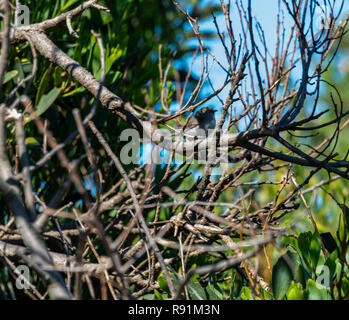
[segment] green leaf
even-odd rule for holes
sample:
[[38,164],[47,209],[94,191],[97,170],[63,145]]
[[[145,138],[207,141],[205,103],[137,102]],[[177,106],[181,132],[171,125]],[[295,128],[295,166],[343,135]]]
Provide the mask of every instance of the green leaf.
[[308,279],[312,277],[312,273],[313,273],[311,266],[310,250],[310,245],[312,236],[312,232],[306,232],[300,234],[297,240],[297,251],[300,257],[300,259],[305,275]]
[[49,93],[43,95],[38,105],[37,106],[36,111],[37,115],[41,115],[42,114],[52,105],[59,95],[61,90],[60,88],[54,88],[50,90]]
[[35,102],[35,106],[37,106],[42,96],[46,90],[49,84],[49,79],[52,69],[49,67],[44,73],[40,81],[37,91]]
[[222,300],[223,298],[223,291],[220,287],[220,286],[217,282],[215,273],[211,273],[209,277],[209,285],[207,291],[211,290],[213,291],[215,296],[219,297],[219,300]]
[[265,300],[274,300],[274,298],[271,293],[261,288],[260,291],[261,289],[261,293],[262,293]]
[[52,75],[54,82],[54,86],[56,87],[60,87],[62,84],[62,68],[58,67],[56,67]]
[[206,291],[200,284],[200,283],[193,279],[191,279],[187,285],[189,295],[192,300],[207,300],[208,298]]
[[112,51],[111,55],[109,55],[106,59],[105,68],[105,72],[108,73],[108,72],[114,63],[122,56],[123,52],[121,49],[115,48]]
[[306,283],[305,278],[305,274],[303,266],[300,257],[299,253],[291,246],[288,246],[286,254],[284,257],[287,255],[289,263],[293,262],[292,263],[292,267],[294,280],[300,283],[305,287]]
[[343,225],[348,231],[349,229],[349,209],[346,205],[342,204],[340,206],[342,213],[341,219],[343,219]]
[[169,292],[169,288],[167,282],[162,274],[163,273],[160,273],[157,279],[157,281],[161,289],[167,292]]
[[241,291],[241,298],[244,300],[252,300],[253,298],[252,294],[251,289],[247,287],[243,287]]
[[336,267],[335,274],[337,279],[340,279],[341,277],[343,267],[341,263],[336,263]]
[[327,260],[326,261],[324,265],[328,267],[330,272],[330,279],[332,279],[336,271],[336,265],[337,255],[337,251],[334,251],[329,255]]
[[17,76],[18,76],[18,70],[11,70],[13,71],[8,71],[10,72],[5,73],[3,81],[3,85],[4,84],[8,82]]
[[339,221],[337,233],[337,236],[340,241],[343,242],[347,241],[348,231],[347,233],[346,218],[345,210],[343,210],[340,215],[339,217]]
[[[40,101],[36,108],[36,113],[38,116],[42,114],[52,105],[59,95],[61,91],[61,89],[59,88],[53,88],[49,93],[45,94],[41,97]],[[33,117],[31,116],[26,119],[26,123],[27,123],[32,120],[33,120]]]
[[21,61],[20,60],[17,56],[15,59],[15,67],[18,72],[19,79],[18,82],[23,79],[25,78],[25,76]]
[[303,288],[307,287],[306,286],[306,279],[307,281],[306,273],[302,265],[300,265],[296,268],[294,276],[295,278],[294,280],[302,284]]
[[63,13],[64,12],[71,6],[79,0],[69,0],[62,8],[61,6],[59,13]]
[[306,233],[301,233],[298,238],[297,244],[300,251],[301,258],[306,262],[308,263],[309,257],[309,250],[312,233],[310,232],[304,232]]
[[277,299],[282,299],[285,295],[288,290],[289,287],[292,280],[293,280],[293,276],[292,271],[285,258],[283,256],[279,258],[279,259],[275,266],[273,267],[272,276],[272,288],[274,295]]
[[231,286],[230,298],[233,300],[234,300],[239,297],[242,289],[242,282],[240,278],[235,275],[232,281]]
[[113,83],[120,79],[121,79],[123,74],[119,71],[116,71],[113,77],[111,82]]
[[310,279],[309,279],[307,283],[306,296],[307,300],[331,300],[331,298],[326,288],[316,283],[314,280]]
[[342,279],[341,288],[342,292],[342,296],[346,296],[348,294],[349,290],[349,280],[345,278]]
[[91,61],[93,57],[94,47],[95,47],[97,42],[95,38],[92,38],[89,43],[88,48],[89,49],[88,52],[88,57],[87,62],[86,62],[88,67],[92,66],[91,65]]
[[69,91],[66,93],[61,96],[65,98],[67,98],[65,97],[71,96],[78,93],[84,92],[86,89],[83,87],[80,86],[78,87],[73,90]]
[[287,299],[290,300],[303,300],[303,294],[302,285],[299,283],[295,283],[293,280],[290,286],[286,295]]
[[214,287],[208,286],[205,289],[208,301],[209,300],[223,300],[223,296],[221,292]]
[[158,290],[154,289],[154,293],[156,298],[159,300],[164,300],[163,296],[161,294]]
[[319,235],[316,233],[314,233],[310,242],[309,255],[310,255],[311,265],[313,269],[314,270],[315,270],[320,256],[321,248],[321,243]]
[[100,56],[99,47],[100,46],[96,45],[93,50],[92,65],[93,74],[97,80],[100,80],[101,68]]
[[110,210],[109,217],[114,218],[116,215],[118,211],[115,209],[111,211]]

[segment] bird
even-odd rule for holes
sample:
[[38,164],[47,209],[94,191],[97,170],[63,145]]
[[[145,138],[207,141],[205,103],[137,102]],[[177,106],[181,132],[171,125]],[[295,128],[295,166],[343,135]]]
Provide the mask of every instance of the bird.
[[213,130],[216,126],[215,114],[216,110],[214,108],[210,107],[205,107],[199,110],[198,110],[196,114],[191,118],[189,120],[187,124],[183,129],[184,129],[184,133],[187,138],[194,137],[198,137],[207,136],[209,132],[209,130]]

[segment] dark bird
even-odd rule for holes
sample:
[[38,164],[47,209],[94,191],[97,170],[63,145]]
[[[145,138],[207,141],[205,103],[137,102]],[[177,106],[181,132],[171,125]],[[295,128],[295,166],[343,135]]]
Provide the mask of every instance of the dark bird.
[[196,114],[188,121],[187,125],[184,129],[185,136],[187,137],[194,136],[192,137],[199,136],[207,136],[209,130],[213,130],[214,129],[216,125],[215,114],[216,110],[211,107],[205,107],[199,110],[198,110]]

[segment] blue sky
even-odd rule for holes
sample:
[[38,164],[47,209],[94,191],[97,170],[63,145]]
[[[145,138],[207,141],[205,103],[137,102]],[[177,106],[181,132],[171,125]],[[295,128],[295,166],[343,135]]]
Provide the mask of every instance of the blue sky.
[[[253,16],[254,22],[258,21],[261,25],[264,31],[268,48],[272,54],[274,54],[276,39],[276,27],[278,8],[278,0],[252,0]],[[224,65],[226,65],[226,60],[224,50],[218,39],[205,42],[215,57]],[[211,78],[216,88],[219,88],[224,82],[226,75],[216,63],[212,68],[211,73]],[[241,31],[241,26],[240,19],[236,10],[232,10],[232,21],[235,34],[238,35]],[[205,21],[200,21],[199,23],[201,31],[216,31],[211,17]],[[290,33],[288,31],[292,25],[292,21],[281,1],[281,7],[283,10],[283,14],[285,21],[286,35]],[[201,59],[197,59],[194,65],[193,72],[196,76],[199,76],[201,72]],[[224,15],[217,15],[217,21],[221,31],[225,30]],[[202,7],[212,4],[219,4],[219,0],[204,0],[201,5]],[[218,111],[221,105],[218,99],[216,97],[210,101],[209,105],[217,106]],[[344,1],[343,15],[349,13],[349,1]],[[227,95],[229,88],[227,87],[220,95],[221,99],[224,101]],[[314,19],[321,21],[321,11],[318,10]],[[193,46],[197,46],[196,39],[190,41]],[[235,0],[231,0],[232,8],[235,8]],[[300,74],[300,69],[296,69],[294,75]],[[247,0],[242,0],[243,5],[247,4]],[[204,92],[202,92],[207,96],[211,91]],[[187,64],[189,65],[191,61],[188,57]],[[219,111],[215,115],[219,118]],[[341,1],[337,1],[338,6]],[[319,3],[323,3],[323,1],[319,1]]]
[[[268,48],[273,56],[277,37],[276,30],[278,7],[278,0],[252,0],[253,15],[254,23],[258,21],[263,28]],[[225,66],[227,65],[225,53],[219,39],[205,41],[205,43],[216,58]],[[215,63],[210,72],[211,79],[216,89],[220,87],[224,82],[227,74]],[[240,19],[234,5],[233,7],[232,22],[234,31],[236,38],[241,32],[241,26]],[[211,17],[203,21],[199,21],[200,31],[216,31]],[[283,8],[283,15],[285,23],[285,29],[286,39],[293,22],[281,2],[281,8]],[[218,120],[220,114],[221,104],[218,98],[214,98],[206,105],[211,105],[217,109],[216,116]],[[194,64],[193,72],[198,78],[201,73],[201,60],[199,57]],[[225,23],[224,16],[217,14],[217,21],[221,31],[225,30]],[[201,6],[204,7],[210,4],[220,4],[219,0],[205,0],[201,2]],[[220,97],[224,102],[228,93],[229,87],[228,87],[220,93]],[[349,12],[349,1],[345,1],[343,12],[344,15]],[[197,39],[189,40],[189,44],[196,47],[197,45]],[[212,91],[209,89],[203,91],[203,95],[209,95]],[[150,150],[143,149],[142,156],[149,154]],[[191,57],[188,57],[186,61],[188,68],[191,63]],[[321,11],[317,11],[318,16],[314,19],[321,19]],[[294,75],[300,74],[300,70],[296,69]],[[188,24],[184,26],[185,30],[191,27]],[[238,101],[233,107],[239,108]],[[248,0],[240,0],[245,5]],[[171,106],[172,111],[175,111],[176,106]],[[232,6],[236,0],[232,0]]]
[[[276,34],[275,30],[278,8],[277,6],[278,0],[252,0],[253,8],[253,17],[257,19],[261,24],[265,32],[266,40],[270,47],[270,50],[274,49],[276,41]],[[213,54],[223,65],[227,64],[224,50],[218,38],[216,39],[205,42],[208,46]],[[223,84],[225,79],[225,74],[218,65],[214,65],[211,74],[213,81],[216,85],[217,88]],[[232,16],[232,22],[234,31],[236,38],[241,32],[241,26],[240,19],[236,11]],[[215,32],[215,27],[211,18],[199,22],[201,32],[202,31],[210,30]],[[217,15],[217,20],[220,30],[222,31],[226,30],[225,26],[224,15]],[[197,59],[193,71],[198,76],[201,72],[201,63],[200,59]],[[202,6],[209,4],[219,4],[219,0],[204,0]],[[227,87],[220,95],[223,101],[227,95],[228,89]],[[192,46],[197,46],[196,39],[191,41]],[[213,101],[219,104],[218,99],[214,99]],[[288,20],[288,25],[290,25],[292,21]],[[246,1],[242,2],[246,4]],[[189,64],[190,58],[188,62]]]

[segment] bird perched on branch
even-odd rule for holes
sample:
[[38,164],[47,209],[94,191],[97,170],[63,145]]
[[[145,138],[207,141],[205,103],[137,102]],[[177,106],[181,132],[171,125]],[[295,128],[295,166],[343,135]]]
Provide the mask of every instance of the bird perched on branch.
[[205,107],[201,109],[188,121],[188,122],[184,129],[184,133],[186,137],[190,137],[191,136],[195,137],[202,136],[207,136],[209,131],[214,129],[216,125],[215,114],[216,110],[211,107]]

